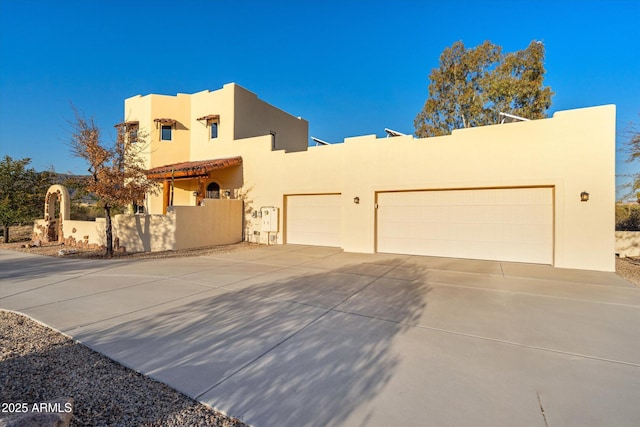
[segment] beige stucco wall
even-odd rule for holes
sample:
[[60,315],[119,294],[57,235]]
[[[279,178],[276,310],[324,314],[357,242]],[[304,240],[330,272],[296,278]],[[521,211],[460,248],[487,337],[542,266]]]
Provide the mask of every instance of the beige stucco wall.
[[[141,140],[138,144],[144,146],[145,167],[150,168],[178,162],[180,158],[188,157],[190,152],[191,107],[190,95],[180,94],[173,96],[151,94],[144,96],[138,95],[125,100],[125,108],[124,121],[137,121],[141,124],[139,132]],[[172,141],[160,141],[162,124],[153,121],[161,118],[177,120],[172,130]]]
[[[235,84],[227,84],[222,89],[214,91],[202,91],[191,95],[191,158],[204,159],[208,159],[202,156],[202,150],[215,146],[221,143],[234,141],[234,128],[236,119],[233,111],[234,101]],[[213,140],[210,136],[210,128],[204,120],[198,121],[197,119],[210,115],[219,115],[218,137]]]
[[131,252],[150,252],[173,250],[175,249],[175,239],[176,219],[175,214],[169,213],[166,215],[132,215],[126,214],[120,215],[116,215],[113,222],[114,228],[114,236],[118,237],[120,246],[125,247],[126,251]]
[[[554,118],[455,131],[449,136],[425,139],[406,137],[377,139],[373,135],[347,139],[344,144],[310,148],[306,153],[266,153],[267,141],[252,141],[252,148],[234,151],[243,156],[244,188],[250,190],[251,207],[274,205],[282,208],[284,194],[343,193],[342,246],[346,252],[375,252],[375,194],[382,191],[537,186],[552,186],[554,190],[554,265],[558,267],[614,271],[615,137],[615,106],[604,106],[555,113]],[[581,202],[579,195],[583,190],[591,193],[589,202]],[[248,232],[254,227],[251,218],[247,218]],[[280,231],[286,219],[286,212],[280,219]],[[360,197],[360,205],[352,203],[355,196]],[[281,232],[277,241],[284,242]]]
[[[146,158],[150,160],[147,165],[148,168],[195,159],[206,159],[206,152],[217,145],[243,139],[275,133],[275,150],[298,151],[305,150],[308,144],[308,122],[301,118],[295,117],[259,99],[257,95],[234,83],[228,83],[218,90],[212,91],[207,90],[191,94],[179,94],[175,96],[152,94],[142,96],[138,95],[125,100],[124,121],[139,121],[141,134],[147,135]],[[160,125],[153,122],[157,118],[170,118],[178,121],[172,135],[172,141],[160,141]],[[212,114],[219,115],[218,139],[210,139],[210,130],[205,121],[196,119]]]
[[106,219],[97,217],[95,221],[89,221],[67,220],[63,221],[63,228],[64,238],[67,239],[72,236],[76,242],[83,242],[90,245],[93,244],[101,246],[105,245],[105,233]]
[[[286,221],[284,196],[294,194],[338,193],[343,195],[342,218],[342,247],[346,251],[375,253],[376,194],[385,191],[549,186],[554,188],[554,266],[559,267],[614,271],[615,139],[615,105],[604,106],[558,112],[548,119],[456,130],[449,136],[421,139],[411,137],[381,138],[370,136],[347,138],[343,144],[315,147],[299,152],[272,151],[271,135],[229,140],[225,137],[211,144],[205,127],[193,125],[190,150],[168,160],[163,153],[165,164],[181,161],[243,156],[243,166],[215,172],[209,177],[245,201],[245,232],[248,237],[260,229],[260,221],[250,214],[264,205],[281,208],[278,243],[285,242],[283,227]],[[197,103],[198,114],[216,114],[206,102],[213,93],[192,96],[192,109]],[[245,90],[239,91],[235,85],[225,85],[223,91],[234,87],[234,103],[240,98],[256,96]],[[192,203],[187,186],[181,184],[185,194],[173,198],[180,203]],[[160,196],[149,199],[151,213],[161,212]],[[580,202],[581,191],[590,192],[589,202]],[[242,109],[238,117],[259,113],[250,109]],[[233,125],[237,139],[240,124],[236,121]],[[355,196],[360,198],[360,204],[352,203]],[[226,120],[221,114],[221,130]],[[153,165],[163,164],[154,158]]]
[[[80,245],[84,246],[91,245],[103,246],[105,243],[105,218],[98,218],[94,221],[82,221],[66,219],[62,221],[62,235],[59,240],[60,242],[70,246],[75,246]],[[47,221],[44,219],[35,219],[34,224],[33,235],[34,239],[44,239],[44,233],[46,229]]]
[[156,132],[151,136],[151,131],[155,131],[155,127],[151,111],[151,105],[152,97],[137,95],[125,100],[124,122],[139,121],[140,126],[139,131],[140,136],[144,138],[144,142],[137,143],[141,156],[144,161],[144,167],[148,169],[151,168],[151,140],[158,137]]
[[[301,118],[295,117],[259,99],[257,95],[234,83],[224,84],[222,89],[211,91],[207,90],[191,94],[179,94],[175,96],[151,94],[143,96],[138,95],[125,100],[124,121],[140,121],[140,135],[147,135],[142,154],[146,169],[186,161],[219,158],[221,152],[231,153],[233,157],[241,145],[250,148],[255,136],[263,137],[269,139],[268,150],[300,151],[305,150],[308,144],[308,122]],[[174,206],[194,206],[197,198],[192,194],[196,189],[196,183],[176,179],[174,190]],[[155,118],[169,118],[178,120],[172,141],[160,141],[160,126],[153,123]],[[236,189],[242,187],[235,175],[230,180],[226,171],[218,171],[206,183],[217,182],[222,189]],[[147,212],[161,213],[163,204],[162,193],[148,198],[145,205]],[[211,114],[219,116],[218,138],[210,139],[210,129],[204,120],[197,119]],[[272,147],[270,131],[275,133],[275,147]]]
[[257,95],[239,86],[235,85],[234,109],[235,113],[234,134],[236,140],[266,135],[274,134],[272,146],[273,150],[302,151],[308,147],[308,122],[301,118],[295,117],[259,99]]
[[[128,252],[149,252],[186,249],[207,246],[231,244],[242,241],[243,225],[243,201],[238,199],[205,199],[202,206],[176,206],[169,209],[167,215],[140,215],[122,214],[113,216],[113,237],[118,239],[120,247],[125,247]],[[95,221],[85,221],[67,220],[63,222],[63,231],[65,240],[70,246],[83,245],[92,245],[105,246],[105,218],[99,218]],[[34,221],[34,235],[38,235],[46,222],[42,219]]]
[[166,215],[117,215],[114,219],[114,234],[119,238],[120,246],[125,246],[128,252],[178,250],[198,247],[236,243],[242,241],[242,201],[225,199],[219,200],[205,199],[202,206],[175,206],[169,209]]
[[242,241],[242,201],[227,199],[204,199],[202,206],[194,207],[175,206],[171,209],[174,213],[176,219],[175,238],[175,250],[198,247],[230,244]]

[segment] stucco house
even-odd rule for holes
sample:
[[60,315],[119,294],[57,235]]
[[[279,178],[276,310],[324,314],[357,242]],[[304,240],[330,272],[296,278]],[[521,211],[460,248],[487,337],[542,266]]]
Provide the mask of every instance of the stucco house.
[[[206,205],[212,199],[243,201],[240,214],[241,239],[269,244],[289,243],[340,247],[350,252],[411,254],[548,264],[556,267],[614,271],[615,137],[615,105],[556,112],[552,118],[457,130],[448,136],[420,139],[409,136],[378,138],[373,135],[348,138],[343,143],[309,147],[308,123],[265,102],[233,82],[218,90],[189,94],[136,96],[125,100],[124,123],[134,141],[139,131],[146,134],[145,160],[149,178],[162,181],[163,193],[144,200],[145,213],[160,215],[179,207]],[[222,221],[215,216],[191,226],[193,235]]]

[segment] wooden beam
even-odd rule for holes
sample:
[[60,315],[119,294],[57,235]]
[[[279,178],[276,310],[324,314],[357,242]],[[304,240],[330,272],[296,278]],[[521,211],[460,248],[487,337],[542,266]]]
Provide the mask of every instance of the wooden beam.
[[[203,170],[201,171],[174,171],[172,176],[176,179],[181,178],[194,178],[200,176],[207,176],[208,172]],[[170,179],[172,175],[170,171],[169,172],[155,173],[147,173],[147,179]]]
[[199,177],[198,178],[198,183],[196,201],[196,205],[199,206],[205,196],[205,181],[206,177],[201,176]]
[[170,185],[169,181],[165,179],[163,182],[163,207],[162,211],[163,215],[166,215],[168,204],[169,206],[170,190]]

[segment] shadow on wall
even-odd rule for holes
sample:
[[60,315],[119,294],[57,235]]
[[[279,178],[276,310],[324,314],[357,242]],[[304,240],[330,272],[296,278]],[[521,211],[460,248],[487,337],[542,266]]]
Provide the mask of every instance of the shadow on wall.
[[119,241],[119,246],[124,247],[127,252],[142,252],[175,250],[175,242],[176,217],[174,213],[169,213],[166,215],[131,215],[130,214],[118,215],[114,218],[114,231]]
[[615,231],[615,253],[621,257],[635,257],[640,256],[640,232],[635,231]]
[[142,240],[142,249],[145,253],[151,251],[151,240],[150,225],[150,221],[138,217],[135,222],[135,226],[137,233],[138,237]]
[[254,211],[254,202],[250,195],[254,187],[253,185],[248,187],[243,187],[238,191],[237,198],[243,201],[243,214],[242,219],[243,241],[256,242],[253,233],[251,232],[252,220],[252,215]]
[[426,270],[416,265],[414,279],[386,292],[376,292],[375,304],[393,307],[395,322],[340,311],[340,305],[351,298],[367,298],[355,294],[370,286],[388,286],[377,282],[378,277],[350,274],[341,269],[308,275],[296,275],[283,268],[288,277],[282,280],[269,280],[264,276],[251,279],[262,281],[242,291],[226,289],[224,294],[206,297],[148,318],[134,320],[106,329],[88,329],[77,337],[99,350],[109,348],[111,357],[159,380],[183,383],[182,391],[246,422],[261,425],[282,425],[283,421],[291,425],[322,426],[337,424],[363,403],[374,398],[390,379],[402,356],[391,350],[394,340],[418,320],[426,308],[426,299],[429,289],[424,278]]

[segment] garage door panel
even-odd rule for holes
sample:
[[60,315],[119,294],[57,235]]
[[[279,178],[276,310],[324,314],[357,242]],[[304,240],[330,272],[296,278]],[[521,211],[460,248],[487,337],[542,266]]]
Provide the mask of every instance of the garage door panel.
[[319,195],[299,195],[287,196],[286,211],[286,243],[324,246],[340,246],[341,220],[341,196],[337,194],[321,194]]
[[502,244],[497,244],[490,242],[441,240],[431,239],[426,240],[418,239],[399,239],[394,243],[403,247],[403,254],[418,255],[426,255],[444,257],[476,259],[496,260],[518,262],[523,262],[543,264],[549,263],[548,257],[542,256],[531,255],[543,252],[547,249],[547,245],[543,244],[530,244],[518,243],[511,246],[509,252],[505,252]]
[[424,215],[424,207],[414,206],[399,206],[385,207],[384,217],[378,216],[386,221],[395,222],[410,222],[414,223],[433,222],[456,223],[475,223],[479,224],[490,223],[502,224],[506,223],[521,224],[526,217],[531,218],[535,217],[540,218],[541,223],[547,225],[551,224],[551,219],[546,217],[549,210],[549,206],[529,205],[522,205],[510,206],[495,206],[487,205],[483,206],[457,205],[461,209],[452,209],[452,206],[429,206],[429,216],[427,220]]
[[378,194],[377,231],[377,251],[382,252],[527,262],[551,264],[553,256],[553,192],[551,187],[533,188],[489,189],[399,192]]

